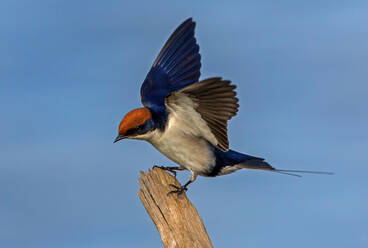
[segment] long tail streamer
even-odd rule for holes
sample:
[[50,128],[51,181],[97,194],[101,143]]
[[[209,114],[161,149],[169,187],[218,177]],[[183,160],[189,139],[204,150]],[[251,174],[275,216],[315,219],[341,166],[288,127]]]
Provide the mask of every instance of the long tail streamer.
[[330,175],[334,175],[334,173],[332,172],[314,171],[296,170],[284,170],[277,169],[273,170],[269,170],[272,172],[276,172],[276,173],[288,175],[298,177],[303,177],[300,175],[294,173],[306,173],[313,174]]

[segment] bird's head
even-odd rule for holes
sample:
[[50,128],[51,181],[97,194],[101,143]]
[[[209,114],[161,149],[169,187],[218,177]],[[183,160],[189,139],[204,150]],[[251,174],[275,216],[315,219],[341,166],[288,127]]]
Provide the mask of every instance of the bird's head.
[[114,141],[114,143],[122,139],[128,138],[131,139],[141,139],[146,140],[149,136],[149,132],[153,130],[154,126],[151,113],[148,108],[141,108],[135,109],[126,114],[120,123],[119,128],[119,133],[117,137]]

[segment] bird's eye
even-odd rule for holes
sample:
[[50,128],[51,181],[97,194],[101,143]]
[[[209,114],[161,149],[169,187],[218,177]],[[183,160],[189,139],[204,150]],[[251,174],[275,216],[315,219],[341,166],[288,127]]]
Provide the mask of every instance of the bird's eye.
[[128,130],[125,135],[136,135],[140,134],[143,129],[144,129],[144,125],[139,125],[141,126],[137,126]]

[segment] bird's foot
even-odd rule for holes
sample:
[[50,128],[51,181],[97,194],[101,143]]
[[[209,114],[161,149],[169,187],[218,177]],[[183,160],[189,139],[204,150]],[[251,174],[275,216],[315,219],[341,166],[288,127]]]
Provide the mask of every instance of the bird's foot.
[[153,168],[156,168],[154,167],[158,168],[163,169],[163,170],[171,172],[176,179],[177,174],[175,170],[176,170],[180,167],[169,167],[154,165]]
[[187,191],[189,189],[185,186],[177,186],[173,184],[169,184],[169,186],[175,188],[175,190],[173,190],[167,193],[167,195],[169,195],[173,193],[176,193],[177,195],[181,195],[182,193]]

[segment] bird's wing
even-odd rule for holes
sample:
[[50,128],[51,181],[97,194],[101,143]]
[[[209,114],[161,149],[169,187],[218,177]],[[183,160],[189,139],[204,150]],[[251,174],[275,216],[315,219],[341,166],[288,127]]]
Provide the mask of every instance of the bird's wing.
[[210,78],[188,86],[172,94],[167,98],[166,103],[169,112],[179,117],[182,122],[187,122],[186,128],[190,129],[191,133],[198,136],[202,136],[215,146],[224,151],[228,151],[229,145],[227,134],[227,121],[236,115],[239,106],[237,97],[236,96],[235,85],[231,85],[229,81],[218,78]]
[[153,112],[159,114],[165,111],[165,98],[172,93],[198,81],[200,76],[200,72],[201,64],[200,60],[199,47],[194,36],[195,23],[190,17],[178,27],[170,37],[160,52],[141,87],[141,100],[144,106],[149,108]]

